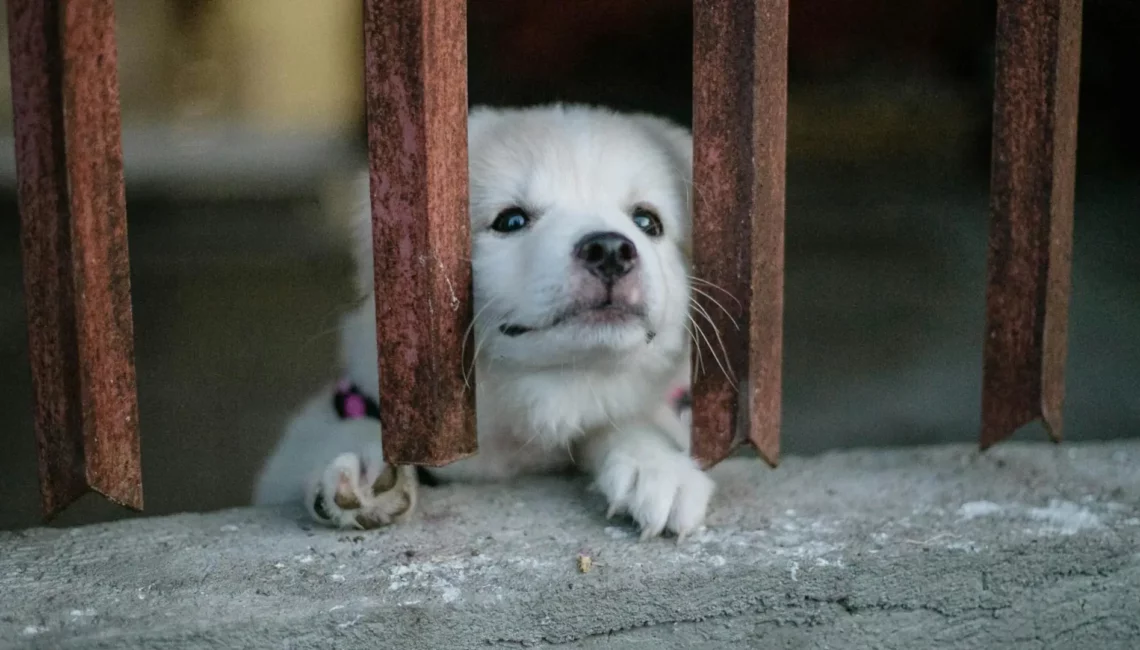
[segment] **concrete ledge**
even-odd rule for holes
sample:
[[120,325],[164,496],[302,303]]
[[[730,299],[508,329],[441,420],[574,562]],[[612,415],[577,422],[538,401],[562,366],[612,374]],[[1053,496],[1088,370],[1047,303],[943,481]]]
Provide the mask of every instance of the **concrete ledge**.
[[[0,534],[0,648],[472,648],[558,645],[573,648],[811,647],[860,648],[1140,648],[1140,442],[1061,446],[1008,444],[981,455],[964,446],[839,453],[811,459],[789,458],[777,472],[740,458],[717,467],[719,494],[707,529],[679,544],[667,539],[639,544],[625,522],[604,522],[601,503],[580,481],[536,480],[517,485],[429,489],[419,518],[405,527],[361,535],[307,528],[296,514],[248,509],[138,520],[67,530],[40,529]],[[590,572],[579,572],[578,554],[592,557]]]

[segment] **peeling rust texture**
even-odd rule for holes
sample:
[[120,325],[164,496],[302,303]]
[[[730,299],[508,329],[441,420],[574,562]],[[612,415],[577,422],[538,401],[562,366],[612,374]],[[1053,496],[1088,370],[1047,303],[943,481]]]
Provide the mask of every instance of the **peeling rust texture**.
[[391,463],[442,466],[475,453],[474,392],[464,386],[462,340],[471,318],[471,283],[467,167],[466,0],[365,0],[366,82],[380,379],[380,405],[386,460]]
[[984,363],[981,445],[984,449],[1012,435],[1020,427],[1040,418],[1054,441],[1061,439],[1070,273],[1076,151],[1081,24],[1081,0],[999,0],[997,14],[995,100],[987,300],[987,321]]
[[90,489],[120,504],[139,510],[143,507],[130,283],[112,0],[9,0],[10,51],[25,293],[43,512],[49,519]]
[[[699,308],[694,315],[704,333],[697,332],[699,353],[695,352],[693,454],[706,468],[728,457],[736,443],[736,422],[741,422],[762,458],[773,466],[778,462],[781,397],[787,84],[788,0],[721,1],[699,0],[694,3],[694,275],[700,279],[693,290]],[[747,401],[740,400],[738,389],[746,378]]]

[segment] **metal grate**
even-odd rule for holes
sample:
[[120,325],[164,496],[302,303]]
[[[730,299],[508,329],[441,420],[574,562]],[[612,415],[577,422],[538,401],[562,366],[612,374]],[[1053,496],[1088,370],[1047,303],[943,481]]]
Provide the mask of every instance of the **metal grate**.
[[[44,515],[52,516],[90,488],[133,508],[142,508],[141,480],[112,0],[8,0],[24,271]],[[464,382],[463,339],[471,318],[469,242],[466,151],[466,0],[364,0],[367,98],[382,416],[389,462],[442,466],[475,452],[474,393]],[[707,467],[733,451],[737,421],[744,424],[748,439],[770,465],[778,462],[781,386],[787,86],[788,0],[695,0],[694,5],[694,273],[719,289],[697,282],[695,307],[706,311],[722,339],[707,341],[694,388],[694,453]],[[999,0],[989,263],[981,447],[989,447],[1030,421],[1042,418],[1055,440],[1060,438],[1071,244],[1081,17],[1081,0]]]

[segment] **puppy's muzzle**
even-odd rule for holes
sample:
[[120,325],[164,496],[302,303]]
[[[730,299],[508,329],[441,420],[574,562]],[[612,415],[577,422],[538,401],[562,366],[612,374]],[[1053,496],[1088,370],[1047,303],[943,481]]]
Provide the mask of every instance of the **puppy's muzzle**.
[[596,232],[585,235],[574,247],[574,255],[580,265],[590,273],[608,285],[612,284],[633,270],[637,265],[639,258],[636,246],[628,237],[616,232]]
[[[614,285],[638,266],[639,258],[636,246],[628,237],[616,232],[593,232],[581,238],[573,247],[573,254],[579,266],[602,282],[606,286],[605,298],[588,304],[575,304],[556,316],[550,324],[539,328],[510,323],[499,325],[499,331],[509,337],[516,337],[542,329],[555,328],[567,320],[591,311],[610,311],[645,320],[644,306],[615,304],[613,297]],[[650,331],[646,339],[650,342],[656,333]]]

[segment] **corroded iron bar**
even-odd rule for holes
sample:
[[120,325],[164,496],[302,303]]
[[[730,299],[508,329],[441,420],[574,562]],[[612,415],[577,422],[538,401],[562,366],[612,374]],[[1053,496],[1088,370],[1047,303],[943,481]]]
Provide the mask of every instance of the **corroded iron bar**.
[[380,402],[386,460],[392,463],[440,466],[470,455],[475,452],[474,393],[464,385],[462,339],[471,318],[467,163],[466,0],[365,0],[366,89],[380,378]]
[[695,381],[694,387],[693,454],[707,467],[729,456],[735,444],[737,422],[747,427],[747,436],[765,461],[774,466],[778,460],[781,413],[781,383],[787,84],[788,0],[755,0],[751,1],[699,0],[694,3],[694,237],[693,259],[699,331],[695,332],[700,353],[694,353]]
[[25,295],[35,407],[35,424],[43,512],[49,518],[90,489],[114,501],[138,510],[143,506],[128,250],[122,164],[113,0],[8,0],[10,53]]
[[1054,441],[1061,439],[1070,273],[1076,149],[1082,0],[999,0],[997,12],[995,97],[987,299],[981,442],[983,450],[1013,434],[1020,427],[1040,418]]

